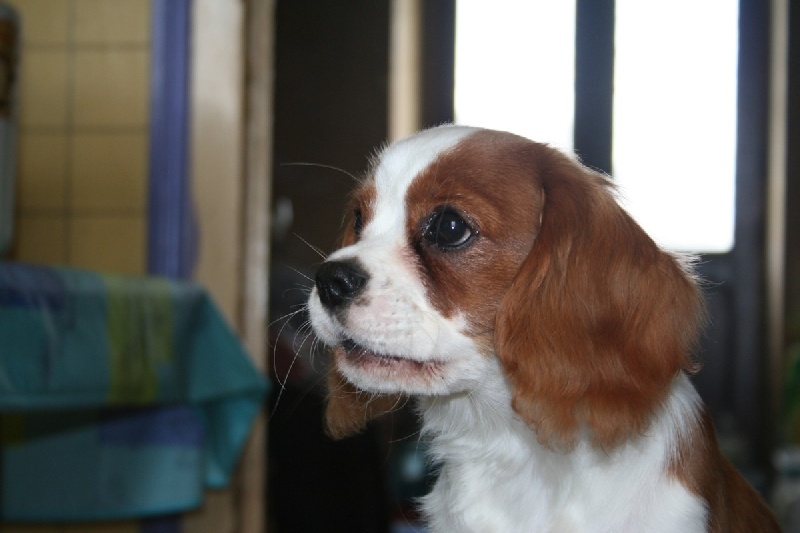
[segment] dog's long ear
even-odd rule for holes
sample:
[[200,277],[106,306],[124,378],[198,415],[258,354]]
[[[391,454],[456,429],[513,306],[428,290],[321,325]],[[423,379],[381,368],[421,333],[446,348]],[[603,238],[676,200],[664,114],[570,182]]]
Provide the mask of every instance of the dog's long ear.
[[401,395],[372,394],[360,390],[344,379],[334,366],[328,372],[328,394],[325,415],[326,426],[329,435],[336,440],[350,436],[364,430],[369,421],[390,412],[403,404]]
[[700,293],[691,275],[676,257],[661,250],[616,202],[610,181],[559,152],[542,147],[536,176],[545,194],[544,208],[538,237],[500,306],[496,320],[495,346],[513,389],[513,408],[537,433],[540,440],[548,445],[571,446],[578,432],[588,429],[595,444],[610,447],[635,433],[644,431],[652,413],[666,395],[670,383],[680,371],[693,369],[690,356],[703,314]]

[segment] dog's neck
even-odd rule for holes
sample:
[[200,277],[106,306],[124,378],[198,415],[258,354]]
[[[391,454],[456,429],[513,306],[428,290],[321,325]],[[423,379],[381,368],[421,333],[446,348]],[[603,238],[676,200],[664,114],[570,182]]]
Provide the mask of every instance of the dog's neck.
[[[599,519],[606,519],[612,531],[641,519],[642,514],[650,513],[657,520],[664,508],[647,494],[671,494],[687,508],[686,500],[694,499],[684,491],[670,488],[671,481],[662,474],[675,443],[672,439],[686,429],[677,427],[681,420],[691,420],[696,404],[696,394],[685,376],[678,376],[664,405],[658,412],[648,433],[608,451],[593,447],[589,438],[581,438],[567,451],[551,449],[539,443],[534,432],[512,410],[510,389],[499,365],[474,392],[454,396],[421,398],[418,402],[423,421],[423,434],[430,442],[429,453],[433,462],[440,466],[440,474],[433,491],[422,500],[423,512],[430,518],[432,531],[529,531],[536,530],[577,531]],[[605,499],[613,491],[616,502],[627,502],[635,517],[614,512],[608,515]],[[702,503],[689,503],[687,507],[704,514]],[[660,491],[654,491],[655,485],[663,485]],[[509,501],[519,502],[508,506]]]
[[[564,463],[565,457],[554,456],[537,442],[534,432],[516,415],[511,407],[510,388],[500,368],[496,365],[481,385],[471,392],[445,397],[425,397],[418,400],[422,418],[422,434],[429,442],[429,457],[440,469],[435,488],[422,501],[423,512],[429,519],[432,531],[516,531],[519,525],[530,523],[529,516],[512,516],[513,506],[504,511],[510,513],[499,522],[493,508],[503,508],[502,503],[506,498],[525,498],[547,509],[554,493],[547,487],[558,483],[559,469],[554,465]],[[502,487],[496,483],[502,479]],[[523,487],[524,491],[514,494]]]
[[473,444],[477,447],[474,452],[480,456],[485,456],[488,442],[485,438],[507,443],[519,441],[527,447],[535,442],[534,435],[528,426],[516,415],[511,407],[511,398],[510,387],[498,363],[491,364],[484,381],[474,390],[444,397],[436,396],[419,398],[418,403],[423,423],[422,431],[424,436],[431,440],[433,451],[441,461],[445,461],[453,455],[459,456],[470,452],[465,446]]

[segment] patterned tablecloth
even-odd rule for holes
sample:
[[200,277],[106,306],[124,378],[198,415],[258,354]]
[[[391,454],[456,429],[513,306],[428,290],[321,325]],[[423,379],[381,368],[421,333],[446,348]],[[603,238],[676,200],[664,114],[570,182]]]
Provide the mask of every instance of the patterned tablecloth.
[[0,512],[3,519],[24,521],[114,519],[178,512],[200,505],[205,487],[223,487],[228,481],[253,422],[262,405],[268,383],[255,367],[207,294],[196,284],[159,279],[105,275],[88,271],[0,262],[0,431],[2,458],[0,465]]

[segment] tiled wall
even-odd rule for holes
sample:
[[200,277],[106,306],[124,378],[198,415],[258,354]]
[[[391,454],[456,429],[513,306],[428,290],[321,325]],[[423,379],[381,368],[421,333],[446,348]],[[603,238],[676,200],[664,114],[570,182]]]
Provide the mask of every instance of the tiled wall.
[[[22,19],[23,39],[20,80],[19,164],[17,210],[13,259],[131,273],[145,271],[146,197],[148,142],[150,0],[3,0],[17,9]],[[0,525],[0,533],[139,533],[138,522],[61,525]]]
[[[146,271],[147,193],[151,0],[2,0],[16,8],[25,21],[21,79],[20,142],[17,214],[12,258],[18,260],[136,274]],[[236,489],[207,491],[203,508],[183,515],[179,529],[185,533],[230,533],[237,530]],[[90,524],[0,524],[0,533],[139,533],[153,529],[136,521]],[[236,0],[229,0],[222,5],[242,9]],[[215,0],[197,5],[219,5]],[[210,133],[220,130],[217,124]]]
[[18,195],[14,259],[128,273],[143,273],[145,268],[150,39],[150,0],[5,0],[16,8],[23,18]]

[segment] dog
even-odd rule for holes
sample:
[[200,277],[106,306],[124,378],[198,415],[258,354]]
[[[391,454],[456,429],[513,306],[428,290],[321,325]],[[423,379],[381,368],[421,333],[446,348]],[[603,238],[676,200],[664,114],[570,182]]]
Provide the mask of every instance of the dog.
[[661,250],[618,204],[611,180],[554,148],[509,133],[447,124],[423,131],[381,150],[349,203],[342,245],[319,266],[308,304],[313,331],[333,351],[326,416],[328,431],[336,439],[352,434],[408,397],[416,398],[432,461],[441,468],[431,492],[420,501],[422,512],[433,532],[772,532],[780,529],[766,504],[720,452],[710,418],[687,375],[696,369],[692,355],[704,317],[703,300],[689,259]]

